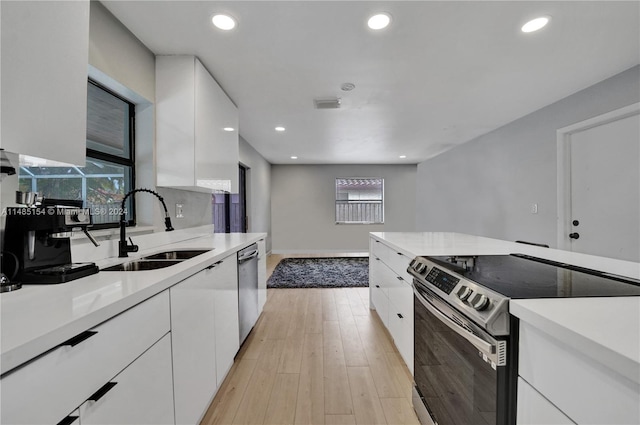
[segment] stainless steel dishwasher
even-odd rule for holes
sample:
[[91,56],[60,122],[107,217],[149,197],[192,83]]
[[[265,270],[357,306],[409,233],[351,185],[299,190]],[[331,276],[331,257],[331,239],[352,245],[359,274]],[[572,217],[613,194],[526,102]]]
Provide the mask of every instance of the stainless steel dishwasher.
[[258,315],[258,247],[256,243],[238,252],[238,292],[239,314],[239,341],[241,346],[244,341],[257,321]]

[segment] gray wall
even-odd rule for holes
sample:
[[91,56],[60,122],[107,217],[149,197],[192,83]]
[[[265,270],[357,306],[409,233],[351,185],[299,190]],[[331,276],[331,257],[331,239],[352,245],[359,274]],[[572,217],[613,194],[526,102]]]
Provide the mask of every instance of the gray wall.
[[[527,240],[556,246],[557,218],[557,175],[556,130],[640,101],[640,65],[541,109],[498,129],[418,165],[417,182],[419,193],[417,204],[416,227],[418,231],[453,231],[510,240]],[[531,214],[532,203],[538,203],[538,214]]]
[[[416,165],[272,165],[272,221],[273,253],[368,252],[368,233],[384,231],[415,231],[415,199]],[[385,181],[385,224],[375,225],[335,225],[335,179],[339,177],[383,177]]]
[[244,139],[240,136],[239,151],[240,161],[244,166],[248,168],[247,175],[247,214],[249,218],[248,232],[265,233],[269,233],[265,242],[267,253],[272,249],[271,230],[271,164]]

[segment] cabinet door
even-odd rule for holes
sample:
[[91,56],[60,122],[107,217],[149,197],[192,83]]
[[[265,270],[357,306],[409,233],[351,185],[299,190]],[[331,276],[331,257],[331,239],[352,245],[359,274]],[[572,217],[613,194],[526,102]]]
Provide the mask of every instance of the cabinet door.
[[235,254],[226,258],[214,268],[211,278],[215,292],[215,328],[216,372],[218,386],[222,383],[226,375],[233,364],[235,356],[239,348],[239,327],[238,304],[238,283],[237,258]]
[[0,1],[1,15],[1,97],[2,122],[0,139],[4,150],[85,166],[86,138],[87,75],[89,36],[89,0],[74,1],[35,2],[27,1]]
[[159,341],[109,382],[114,386],[102,388],[109,389],[100,396],[96,396],[97,400],[88,400],[80,408],[80,421],[83,425],[102,424],[116,425],[121,424],[174,424],[174,412],[171,369],[171,349],[170,334],[168,333]]
[[212,283],[214,268],[202,271],[188,278],[170,289],[171,305],[171,324],[176,423],[181,424],[192,424],[198,422],[211,401],[217,389],[215,321],[215,291]]
[[194,69],[195,58],[191,56],[156,56],[156,162],[157,168],[156,177],[158,186],[179,186],[186,187],[195,185],[195,153],[194,149],[195,131],[194,127],[195,105],[194,86],[195,82]]
[[239,166],[238,113],[235,106],[204,66],[196,58],[195,65],[195,140],[196,182],[198,186],[209,187],[233,193],[238,193]]

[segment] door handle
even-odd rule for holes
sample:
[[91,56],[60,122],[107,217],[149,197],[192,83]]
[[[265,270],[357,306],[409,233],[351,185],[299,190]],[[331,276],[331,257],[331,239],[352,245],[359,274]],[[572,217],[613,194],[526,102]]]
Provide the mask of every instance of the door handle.
[[575,232],[569,234],[569,238],[574,239],[579,239],[580,236],[579,233]]

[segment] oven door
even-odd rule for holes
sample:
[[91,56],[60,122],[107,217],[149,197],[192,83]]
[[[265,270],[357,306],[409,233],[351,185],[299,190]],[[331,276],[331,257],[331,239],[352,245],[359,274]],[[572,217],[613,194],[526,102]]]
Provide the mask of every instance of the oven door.
[[500,339],[494,338],[447,304],[432,291],[415,280],[414,285],[414,377],[416,387],[414,393],[414,407],[423,424],[430,424],[429,419],[439,425],[515,425],[515,409],[509,393],[513,390],[509,382],[513,379],[507,367],[507,355],[508,338]]

